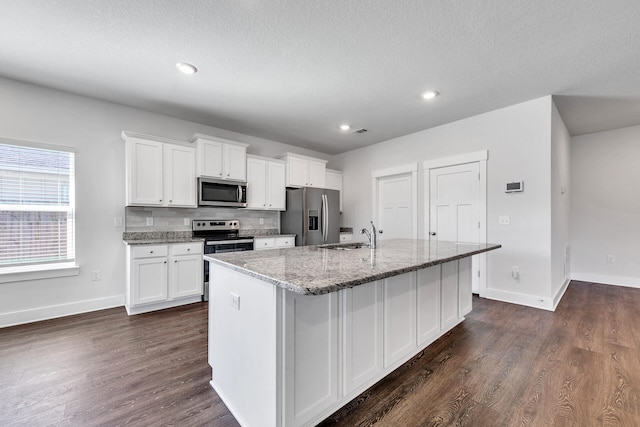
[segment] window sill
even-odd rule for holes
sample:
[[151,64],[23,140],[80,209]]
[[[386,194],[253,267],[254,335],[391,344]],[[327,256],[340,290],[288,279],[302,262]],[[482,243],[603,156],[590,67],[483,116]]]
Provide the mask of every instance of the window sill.
[[0,269],[0,283],[4,283],[54,278],[60,277],[75,276],[79,275],[79,266],[74,263],[64,263],[62,264],[56,264],[22,267],[10,267]]

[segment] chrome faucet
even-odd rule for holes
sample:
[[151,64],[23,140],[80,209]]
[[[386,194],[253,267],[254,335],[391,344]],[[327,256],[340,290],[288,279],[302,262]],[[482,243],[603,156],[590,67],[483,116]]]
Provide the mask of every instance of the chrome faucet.
[[[370,231],[365,228],[361,229],[360,234],[366,234],[369,240],[370,247],[371,249],[375,249],[377,245],[377,240],[376,235],[377,237],[377,231],[373,222],[372,220],[371,222],[371,231]],[[378,232],[382,234],[382,229]]]

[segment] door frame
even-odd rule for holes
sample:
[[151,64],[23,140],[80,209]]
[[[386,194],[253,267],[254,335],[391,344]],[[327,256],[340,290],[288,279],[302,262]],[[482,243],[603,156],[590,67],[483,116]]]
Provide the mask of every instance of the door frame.
[[[422,166],[424,181],[424,238],[429,240],[429,234],[431,218],[430,199],[430,174],[432,169],[472,163],[479,163],[479,201],[480,243],[487,243],[487,170],[488,150],[482,150],[448,157],[424,161]],[[478,254],[479,282],[479,291],[481,297],[485,295],[487,287],[487,262],[486,253]]]
[[405,165],[383,169],[375,170],[371,172],[372,182],[372,219],[375,224],[379,224],[378,211],[378,205],[379,183],[380,179],[392,177],[393,176],[411,174],[412,194],[412,204],[411,237],[417,239],[418,237],[418,190],[417,186],[418,182],[418,162]]

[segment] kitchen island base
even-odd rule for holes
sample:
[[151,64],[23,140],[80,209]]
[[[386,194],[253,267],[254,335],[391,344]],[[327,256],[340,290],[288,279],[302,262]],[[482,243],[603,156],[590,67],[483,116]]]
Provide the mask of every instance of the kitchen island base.
[[209,312],[209,363],[212,368],[212,386],[242,426],[309,426],[317,424],[414,356],[462,321],[472,307],[470,256],[448,262],[321,295],[306,295],[295,293],[260,279],[212,262],[210,266],[213,283],[210,289]]

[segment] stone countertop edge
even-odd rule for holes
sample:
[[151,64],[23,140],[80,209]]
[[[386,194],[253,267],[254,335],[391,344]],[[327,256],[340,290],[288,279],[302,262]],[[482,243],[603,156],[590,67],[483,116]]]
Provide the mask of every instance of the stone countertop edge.
[[338,291],[342,289],[350,288],[367,283],[434,266],[494,250],[503,247],[498,244],[488,244],[493,246],[464,253],[416,264],[398,269],[392,269],[351,280],[344,281],[320,288],[300,286],[283,280],[271,277],[237,265],[206,255],[204,255],[204,259],[250,276],[270,283],[293,292],[304,295],[320,295]]
[[258,235],[254,236],[253,235],[254,239],[267,238],[289,237],[294,237],[297,235],[295,234],[277,234],[273,235]]
[[205,242],[203,238],[167,238],[165,239],[162,238],[158,239],[127,239],[122,241],[126,245],[159,245],[163,244],[184,243],[200,243]]

